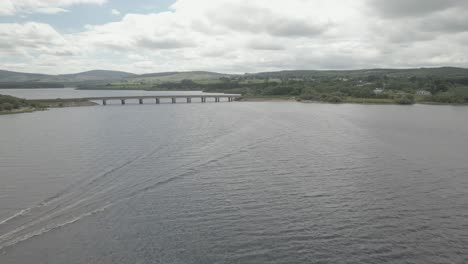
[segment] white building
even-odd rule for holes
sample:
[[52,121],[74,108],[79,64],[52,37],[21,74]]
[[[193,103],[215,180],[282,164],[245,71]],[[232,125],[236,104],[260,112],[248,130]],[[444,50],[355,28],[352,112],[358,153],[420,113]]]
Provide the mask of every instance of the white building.
[[382,88],[377,88],[373,90],[373,91],[375,95],[379,95],[383,93],[384,91],[384,89]]
[[416,93],[416,95],[423,96],[430,96],[433,94],[429,91],[423,90],[418,90]]

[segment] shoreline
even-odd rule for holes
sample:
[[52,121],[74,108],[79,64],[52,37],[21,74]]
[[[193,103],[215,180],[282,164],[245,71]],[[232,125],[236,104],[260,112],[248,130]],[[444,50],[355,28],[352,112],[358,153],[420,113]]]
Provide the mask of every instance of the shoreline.
[[303,103],[310,104],[308,103],[325,104],[331,104],[335,105],[344,104],[372,105],[397,105],[401,106],[420,105],[439,105],[444,106],[442,105],[449,106],[468,106],[468,104],[455,104],[435,102],[425,101],[417,101],[411,104],[400,104],[394,101],[391,101],[387,99],[358,98],[353,98],[345,99],[341,102],[334,103],[330,102],[309,100],[301,100],[294,97],[268,97],[270,96],[262,97],[257,97],[242,97],[236,101],[247,102],[294,102]]
[[29,107],[24,107],[17,109],[0,111],[0,115],[18,114],[25,113],[30,113],[38,111],[45,111],[51,108],[79,107],[90,106],[94,106],[99,104],[90,101],[79,99],[37,99],[27,101],[31,104],[38,105],[40,106],[36,107],[31,106]]
[[[354,98],[350,100],[346,100],[336,103],[318,101],[308,100],[301,100],[294,97],[284,96],[261,96],[257,97],[255,96],[251,97],[247,96],[248,97],[242,97],[237,100],[239,102],[293,102],[309,104],[334,104],[332,105],[347,104],[372,105],[395,105],[406,106],[396,102],[374,100],[370,100],[358,98]],[[39,111],[44,111],[50,108],[82,107],[89,106],[95,106],[100,104],[94,102],[82,99],[34,99],[32,100],[28,100],[29,103],[39,105],[41,107],[22,107],[22,108],[5,111],[0,111],[0,115],[28,113]],[[414,105],[438,105],[445,106],[468,106],[468,104],[452,104],[433,102],[415,102],[415,103],[405,105],[407,106]]]
[[266,102],[271,101],[269,102],[279,101],[283,101],[298,102],[298,101],[295,97],[287,96],[289,97],[279,96],[264,96],[266,97],[258,96],[259,97],[255,96],[250,97],[248,96],[242,96],[237,100],[235,101],[246,102]]
[[33,104],[38,104],[46,108],[54,108],[71,107],[75,107],[90,106],[99,105],[96,103],[88,100],[80,99],[33,99],[27,101]]
[[0,115],[16,114],[27,113],[31,113],[36,111],[40,111],[44,109],[38,109],[29,107],[25,107],[23,108],[16,109],[10,110],[6,110],[0,111]]

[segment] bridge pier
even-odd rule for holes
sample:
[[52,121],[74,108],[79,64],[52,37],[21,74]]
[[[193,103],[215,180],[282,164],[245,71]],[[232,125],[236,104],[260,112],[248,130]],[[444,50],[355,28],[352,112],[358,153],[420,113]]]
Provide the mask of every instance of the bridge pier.
[[189,95],[191,94],[183,95],[172,94],[170,95],[150,95],[146,96],[142,95],[130,96],[121,96],[111,97],[113,96],[105,97],[96,97],[80,98],[80,99],[98,102],[105,106],[109,102],[114,101],[120,101],[122,105],[125,105],[127,100],[137,100],[139,104],[144,104],[144,100],[148,99],[152,100],[154,99],[156,104],[162,103],[161,99],[165,100],[170,99],[173,104],[176,104],[178,99],[181,100],[186,100],[187,103],[192,103],[192,99],[195,98],[195,99],[200,98],[200,103],[207,103],[207,101],[212,102],[212,97],[214,102],[218,103],[222,101],[225,102],[233,102],[242,95],[235,94],[197,94]]

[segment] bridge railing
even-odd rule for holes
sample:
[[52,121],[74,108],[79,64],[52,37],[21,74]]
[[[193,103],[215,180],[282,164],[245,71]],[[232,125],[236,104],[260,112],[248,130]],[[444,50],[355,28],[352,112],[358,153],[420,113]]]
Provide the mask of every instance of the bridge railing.
[[93,101],[102,101],[102,105],[107,105],[107,101],[120,101],[122,105],[126,105],[126,100],[130,100],[134,99],[138,100],[138,104],[143,104],[145,99],[154,99],[156,104],[160,104],[162,99],[171,99],[171,103],[177,103],[177,99],[185,98],[186,103],[191,103],[193,98],[200,98],[200,103],[206,103],[208,98],[213,98],[215,102],[221,102],[222,97],[223,98],[227,99],[227,102],[231,102],[238,98],[242,96],[239,94],[221,94],[219,95],[157,95],[147,96],[149,95],[141,96],[121,96],[115,97],[117,96],[107,97],[95,97],[81,98],[83,99]]

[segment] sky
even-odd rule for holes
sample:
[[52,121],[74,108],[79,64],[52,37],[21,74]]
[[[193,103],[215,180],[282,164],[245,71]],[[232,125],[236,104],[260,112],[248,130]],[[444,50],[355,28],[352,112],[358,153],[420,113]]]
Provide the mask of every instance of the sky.
[[0,69],[16,71],[55,74],[72,73],[96,69],[116,70],[137,73],[202,70],[229,73],[240,73],[299,69],[310,70],[339,69],[434,67],[445,66],[468,67],[468,1],[462,0],[239,0],[0,0]]

